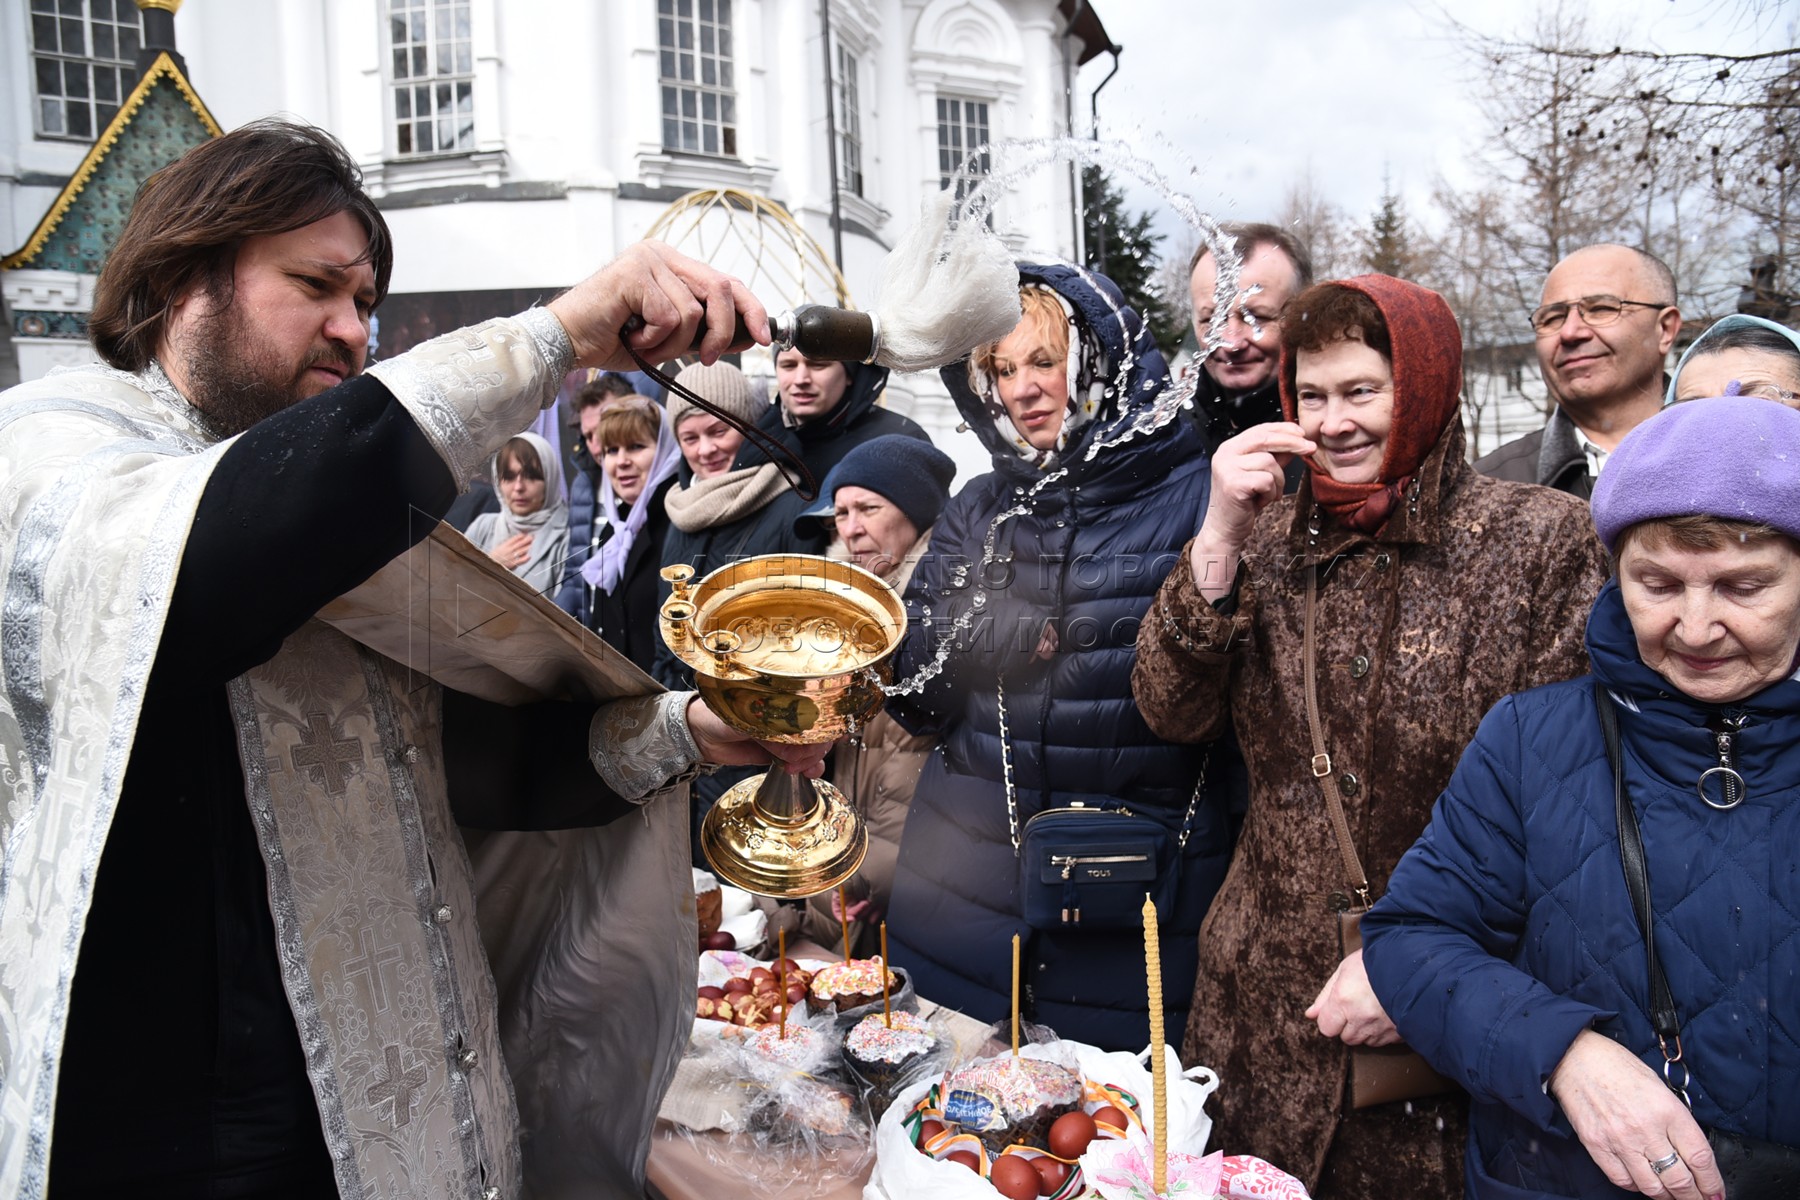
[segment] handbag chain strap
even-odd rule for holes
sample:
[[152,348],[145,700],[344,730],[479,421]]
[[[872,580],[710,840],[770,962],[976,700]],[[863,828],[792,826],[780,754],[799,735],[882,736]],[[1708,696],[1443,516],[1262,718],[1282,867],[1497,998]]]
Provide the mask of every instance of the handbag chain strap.
[[1645,852],[1639,822],[1625,788],[1622,751],[1616,707],[1603,684],[1596,680],[1594,686],[1595,700],[1612,775],[1622,868],[1637,923],[1645,943],[1650,989],[1650,1017],[1664,1060],[1663,1073],[1666,1085],[1691,1108],[1687,1089],[1691,1080],[1680,1037],[1680,1024],[1667,978],[1660,964],[1652,931],[1652,913]]
[[[1001,758],[1011,846],[1015,859],[1021,856],[1021,840],[1003,679],[996,681],[997,712],[1001,745]],[[1193,820],[1203,791],[1212,752],[1210,746],[1203,760],[1178,838],[1178,853],[1184,851],[1192,829]]]
[[1369,883],[1354,847],[1350,829],[1325,743],[1317,698],[1315,617],[1317,604],[1317,564],[1308,566],[1303,621],[1303,669],[1306,710],[1314,753],[1311,764],[1312,773],[1320,782],[1328,803],[1328,810],[1355,904],[1365,911],[1372,903]]

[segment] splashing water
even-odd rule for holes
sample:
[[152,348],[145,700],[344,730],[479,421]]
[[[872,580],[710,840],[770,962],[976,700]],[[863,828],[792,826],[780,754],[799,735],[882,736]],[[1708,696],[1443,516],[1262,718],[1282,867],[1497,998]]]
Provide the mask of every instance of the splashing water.
[[[960,231],[981,230],[989,242],[998,242],[988,230],[994,206],[1040,168],[1061,162],[1122,168],[1156,190],[1200,235],[1217,263],[1214,315],[1202,340],[1194,369],[1182,380],[1169,382],[1150,404],[1138,404],[1127,388],[1135,361],[1129,350],[1117,367],[1111,391],[1119,398],[1119,414],[1095,429],[1082,462],[1138,438],[1151,436],[1192,405],[1202,361],[1225,343],[1224,332],[1234,305],[1242,305],[1260,286],[1239,293],[1241,261],[1235,240],[1168,180],[1156,164],[1122,144],[1057,137],[1006,141],[971,149],[962,166],[964,176],[976,174],[983,159],[1008,160],[1005,169],[990,173],[946,214],[947,228],[932,267],[951,259],[951,241]],[[908,679],[883,687],[888,697],[916,694],[941,673],[959,634],[965,633],[982,609],[985,589],[978,585],[970,603],[936,642],[934,655]],[[999,532],[1006,521],[1032,512],[1038,493],[1067,476],[1066,463],[1044,474],[1015,502],[995,516],[984,536],[981,562],[974,575],[978,581],[990,578]],[[908,236],[894,251],[885,270],[898,280],[918,276],[919,267],[906,270],[901,251],[924,259],[933,243]],[[1247,310],[1239,309],[1253,339],[1260,342],[1266,330]],[[922,609],[922,627],[933,630],[930,607]],[[1167,145],[1162,150],[1180,161],[1186,157]],[[1013,328],[1009,325],[985,341],[1001,338]],[[881,298],[903,295],[887,291],[885,273]],[[939,204],[948,205],[949,189],[939,193]],[[1115,304],[1113,316],[1123,326],[1123,316]],[[921,220],[918,230],[937,223]]]

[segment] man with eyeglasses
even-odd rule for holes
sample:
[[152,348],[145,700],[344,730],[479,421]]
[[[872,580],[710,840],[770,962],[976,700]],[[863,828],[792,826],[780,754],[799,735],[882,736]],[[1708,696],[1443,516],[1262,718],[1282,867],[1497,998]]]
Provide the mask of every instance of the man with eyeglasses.
[[1476,470],[1497,478],[1542,484],[1587,499],[1608,455],[1631,429],[1660,410],[1667,385],[1666,360],[1681,325],[1673,274],[1661,260],[1641,250],[1618,244],[1595,244],[1573,252],[1555,266],[1545,281],[1541,305],[1530,316],[1541,373],[1555,408],[1545,428],[1510,442],[1476,462]]
[[[1311,256],[1291,233],[1275,225],[1259,223],[1225,223],[1220,231],[1236,239],[1237,251],[1242,257],[1237,290],[1222,332],[1223,342],[1203,360],[1195,395],[1195,418],[1206,438],[1209,454],[1227,439],[1257,424],[1283,420],[1278,388],[1281,319],[1287,303],[1314,281]],[[1190,287],[1195,334],[1203,346],[1216,311],[1217,265],[1209,247],[1203,243],[1190,267]],[[1289,467],[1287,490],[1293,491],[1305,469],[1297,458]]]

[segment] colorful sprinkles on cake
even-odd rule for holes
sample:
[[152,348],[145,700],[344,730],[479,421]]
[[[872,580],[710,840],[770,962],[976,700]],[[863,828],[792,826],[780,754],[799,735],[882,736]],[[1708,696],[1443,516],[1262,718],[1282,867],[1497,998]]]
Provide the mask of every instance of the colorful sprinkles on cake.
[[911,1056],[928,1053],[937,1041],[929,1032],[926,1022],[915,1014],[901,1011],[891,1014],[892,1027],[888,1027],[881,1016],[872,1014],[859,1022],[846,1038],[846,1051],[865,1062],[897,1063]]
[[850,960],[822,967],[813,978],[810,991],[819,1000],[828,1001],[839,995],[874,995],[880,993],[890,973],[880,958]]
[[804,1026],[797,1026],[786,1029],[785,1034],[774,1025],[761,1027],[747,1042],[752,1051],[784,1066],[799,1070],[806,1070],[821,1060],[827,1053],[826,1039],[822,1033]]
[[1006,1055],[976,1062],[947,1077],[945,1107],[947,1119],[960,1091],[990,1098],[997,1103],[1007,1121],[1015,1121],[1031,1116],[1044,1106],[1064,1106],[1078,1103],[1082,1094],[1081,1082],[1077,1074],[1057,1064],[1037,1059]]

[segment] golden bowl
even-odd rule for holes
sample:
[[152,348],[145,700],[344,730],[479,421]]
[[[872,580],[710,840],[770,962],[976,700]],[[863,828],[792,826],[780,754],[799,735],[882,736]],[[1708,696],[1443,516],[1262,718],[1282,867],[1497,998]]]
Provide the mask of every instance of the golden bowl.
[[816,556],[783,554],[744,559],[714,571],[695,584],[689,566],[664,568],[674,592],[660,612],[661,633],[671,648],[695,673],[697,689],[709,707],[734,728],[762,740],[791,744],[832,742],[853,731],[882,709],[889,660],[904,636],[907,620],[900,596],[880,578],[856,566]]

